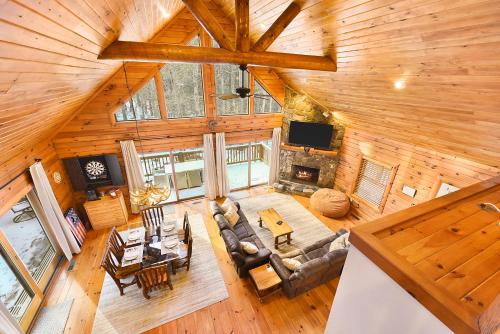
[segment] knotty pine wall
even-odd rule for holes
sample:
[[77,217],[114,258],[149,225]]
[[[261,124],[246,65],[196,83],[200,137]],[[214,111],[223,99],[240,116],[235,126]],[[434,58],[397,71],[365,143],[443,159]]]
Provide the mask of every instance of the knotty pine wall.
[[[335,188],[346,192],[350,190],[356,179],[360,159],[363,155],[386,164],[393,165],[400,164],[382,215],[402,210],[411,206],[432,199],[441,181],[449,183],[460,188],[500,175],[500,169],[455,156],[443,153],[392,139],[387,136],[376,135],[360,129],[347,128],[344,135],[340,155],[340,161],[336,174]],[[372,220],[381,216],[377,211],[369,206],[361,204],[359,208],[353,207],[353,214],[366,221]],[[403,184],[417,189],[416,196],[412,198],[402,193]]]
[[[20,198],[27,188],[32,182],[27,171],[30,165],[34,163],[36,159],[42,159],[42,164],[46,172],[55,195],[63,212],[74,205],[73,194],[70,181],[67,175],[61,159],[57,155],[52,142],[45,141],[36,145],[30,150],[21,155],[18,155],[0,165],[0,185],[8,185],[0,189],[0,214],[6,212]],[[54,182],[52,174],[57,171],[62,175],[62,182],[58,184]],[[23,171],[26,171],[22,175],[18,175]]]

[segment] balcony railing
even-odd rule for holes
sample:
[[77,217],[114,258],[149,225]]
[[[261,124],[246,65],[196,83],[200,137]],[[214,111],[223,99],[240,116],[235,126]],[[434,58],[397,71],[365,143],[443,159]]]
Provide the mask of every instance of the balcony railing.
[[[163,153],[161,154],[153,155],[141,157],[141,164],[147,178],[153,176],[155,170],[162,169],[169,164],[170,157],[170,153]],[[226,148],[226,157],[228,165],[246,162],[248,161],[248,144],[245,144]],[[269,164],[270,152],[270,147],[260,143],[255,143],[250,146],[251,156],[251,161],[263,161]],[[184,152],[176,152],[172,154],[175,163],[180,163],[199,160],[203,160],[203,149]]]

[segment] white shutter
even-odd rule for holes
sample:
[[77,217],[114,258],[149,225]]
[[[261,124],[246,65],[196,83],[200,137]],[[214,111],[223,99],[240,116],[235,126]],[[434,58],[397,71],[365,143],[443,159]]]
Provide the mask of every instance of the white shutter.
[[370,160],[363,159],[356,184],[354,193],[360,197],[378,207],[381,206],[386,188],[389,182],[391,174],[391,169],[382,165],[380,165]]

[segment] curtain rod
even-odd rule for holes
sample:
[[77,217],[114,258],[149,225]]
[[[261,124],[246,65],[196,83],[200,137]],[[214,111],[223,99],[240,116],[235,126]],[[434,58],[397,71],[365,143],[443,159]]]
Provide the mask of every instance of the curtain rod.
[[[19,177],[26,173],[29,175],[29,168],[26,169],[19,173],[11,179],[5,183],[1,186],[0,187],[0,191],[7,187],[8,186],[13,182]],[[35,158],[34,160],[36,164],[36,162],[40,162],[43,160],[39,158]]]

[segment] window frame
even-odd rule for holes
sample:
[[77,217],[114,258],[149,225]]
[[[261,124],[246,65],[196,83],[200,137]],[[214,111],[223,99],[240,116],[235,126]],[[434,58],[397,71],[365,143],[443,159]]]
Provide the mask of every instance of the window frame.
[[[384,210],[397,173],[398,167],[399,169],[399,164],[392,165],[385,163],[379,161],[363,155],[361,155],[359,159],[358,163],[350,191],[349,193],[350,197],[376,210],[380,214],[382,214]],[[355,193],[357,187],[364,160],[366,160],[385,168],[390,169],[390,174],[382,196],[382,199],[379,206],[367,200]]]
[[[13,266],[13,272],[22,285],[26,284],[25,289],[28,288],[32,294],[32,299],[24,314],[20,320],[19,325],[24,331],[27,331],[39,310],[42,305],[46,290],[49,285],[50,280],[57,271],[57,267],[62,255],[60,250],[55,241],[50,234],[45,231],[46,236],[52,245],[56,253],[54,258],[37,283],[23,261],[15,250],[5,232],[0,229],[0,245],[2,256],[9,266]],[[4,215],[9,210],[24,197],[26,197],[34,211],[42,229],[45,229],[42,222],[44,214],[38,210],[40,203],[33,203],[31,197],[33,196],[36,201],[39,201],[34,189],[33,185],[23,178],[18,178],[13,182],[20,187],[14,196],[11,196],[9,200],[0,207],[0,215]]]
[[274,115],[278,114],[283,113],[283,105],[277,101],[273,95],[266,88],[262,82],[257,79],[255,75],[252,74],[251,77],[252,81],[251,88],[251,94],[255,94],[255,83],[259,84],[262,89],[270,96],[273,101],[277,103],[280,107],[279,111],[275,112],[263,113],[256,113],[255,110],[255,97],[253,96],[251,97],[252,101],[251,107],[253,116],[254,115]]
[[461,189],[465,187],[464,185],[457,185],[457,181],[450,178],[442,176],[438,176],[429,194],[429,200],[432,199],[438,198],[440,197],[436,197],[442,184],[445,183]]

